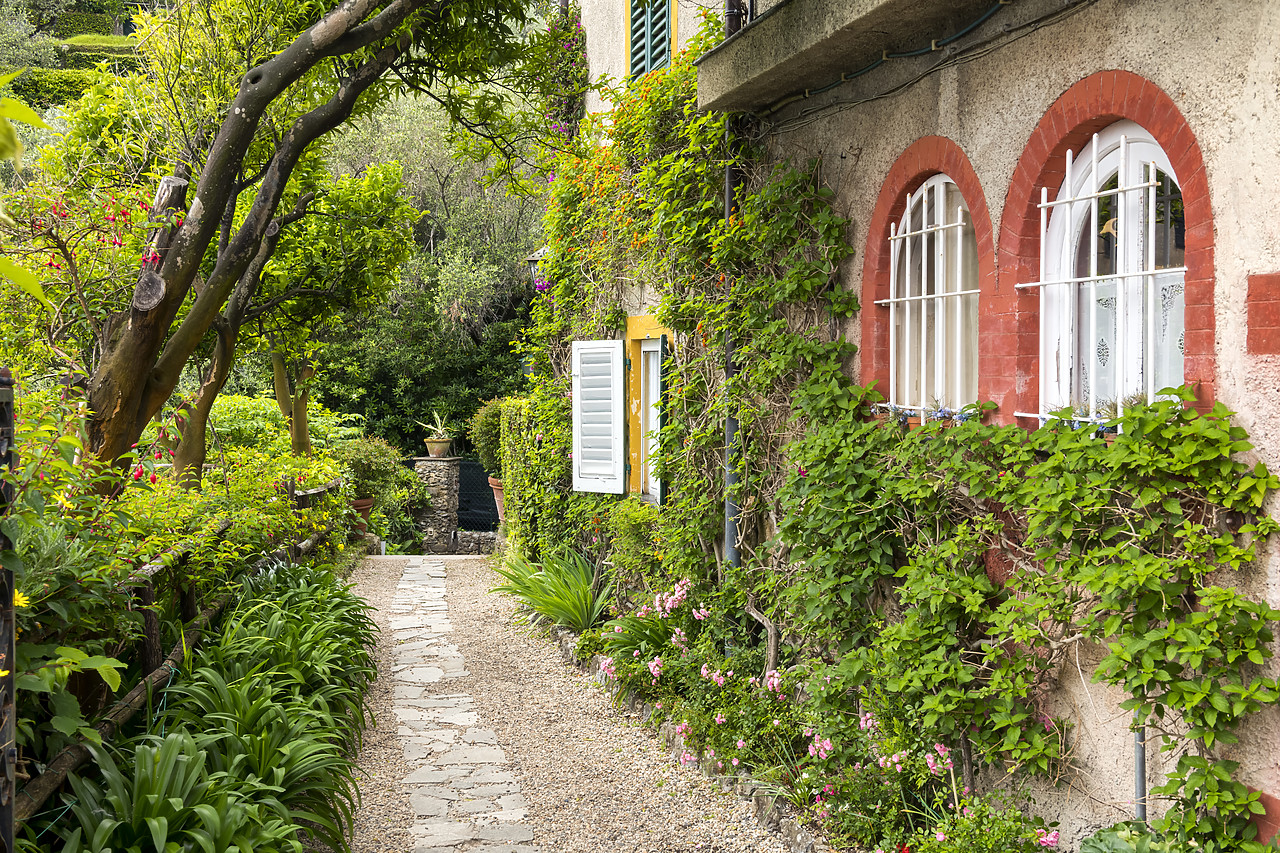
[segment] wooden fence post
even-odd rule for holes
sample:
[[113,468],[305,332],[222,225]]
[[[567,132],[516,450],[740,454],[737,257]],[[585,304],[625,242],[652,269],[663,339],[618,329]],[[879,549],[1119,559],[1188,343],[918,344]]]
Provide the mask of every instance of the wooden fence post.
[[[15,735],[16,715],[15,676],[14,574],[6,565],[0,575],[0,853],[11,853],[14,849],[14,808],[17,753]],[[14,406],[13,379],[9,368],[0,368],[0,466],[11,470],[16,463],[16,454],[13,449],[14,433]],[[14,498],[12,485],[7,483],[0,490],[0,515],[4,514]],[[13,544],[0,533],[0,551],[9,551]]]

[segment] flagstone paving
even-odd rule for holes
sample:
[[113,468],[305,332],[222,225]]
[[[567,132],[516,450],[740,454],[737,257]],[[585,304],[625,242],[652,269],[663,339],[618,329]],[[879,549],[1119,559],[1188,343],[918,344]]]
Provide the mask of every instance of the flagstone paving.
[[533,830],[522,823],[527,815],[526,802],[515,776],[507,769],[508,760],[493,731],[480,726],[471,695],[450,690],[451,681],[469,675],[461,652],[448,640],[452,630],[449,620],[444,561],[418,556],[407,563],[390,609],[395,655],[392,710],[398,721],[398,735],[407,765],[413,770],[400,781],[407,790],[414,821],[410,828],[414,853],[526,853],[541,849],[532,844]]

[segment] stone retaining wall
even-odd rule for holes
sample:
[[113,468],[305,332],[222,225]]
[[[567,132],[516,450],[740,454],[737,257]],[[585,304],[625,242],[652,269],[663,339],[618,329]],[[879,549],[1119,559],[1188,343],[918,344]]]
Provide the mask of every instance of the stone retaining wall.
[[423,536],[423,551],[431,554],[453,553],[453,542],[457,529],[458,490],[460,457],[416,457],[414,461],[414,470],[427,487],[431,497],[430,506],[415,518]]
[[490,532],[458,530],[459,481],[460,457],[415,457],[414,470],[427,487],[431,497],[431,505],[414,519],[423,535],[422,545],[424,552],[430,554],[487,554],[495,552],[498,534]]

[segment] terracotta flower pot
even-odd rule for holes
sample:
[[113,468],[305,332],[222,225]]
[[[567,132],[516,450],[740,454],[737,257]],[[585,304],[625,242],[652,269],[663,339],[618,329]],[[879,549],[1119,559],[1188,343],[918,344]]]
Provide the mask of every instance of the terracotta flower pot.
[[493,492],[495,501],[496,508],[500,523],[505,522],[504,513],[504,504],[503,481],[489,475],[488,482]]
[[434,457],[446,457],[451,449],[452,439],[426,439],[425,442],[428,449],[429,456]]
[[367,533],[367,526],[370,519],[370,515],[374,504],[374,499],[371,497],[354,499],[351,502],[352,509],[356,511],[360,516],[360,520],[356,524],[356,529],[359,533],[363,534]]

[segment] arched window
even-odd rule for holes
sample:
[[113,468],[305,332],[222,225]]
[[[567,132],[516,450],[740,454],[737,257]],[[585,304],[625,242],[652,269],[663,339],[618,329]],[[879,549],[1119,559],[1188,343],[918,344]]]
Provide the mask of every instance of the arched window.
[[1040,289],[1040,418],[1060,408],[1071,408],[1077,418],[1103,420],[1123,412],[1125,406],[1154,400],[1162,389],[1183,383],[1185,247],[1185,226],[1181,190],[1167,155],[1149,133],[1133,121],[1120,121],[1097,133],[1076,157],[1067,151],[1062,182],[1051,200],[1049,187],[1042,188],[1040,281],[1018,285]]
[[977,400],[978,256],[974,231],[967,205],[955,183],[947,175],[937,174],[908,196],[902,220],[890,228],[890,297],[875,303],[889,307],[890,405],[917,412],[926,418],[940,410],[955,410]]

